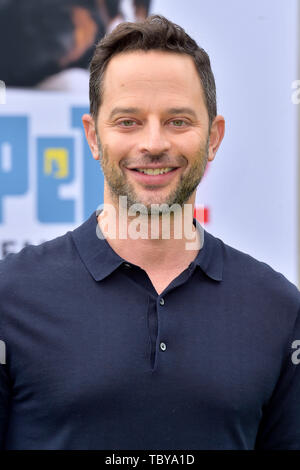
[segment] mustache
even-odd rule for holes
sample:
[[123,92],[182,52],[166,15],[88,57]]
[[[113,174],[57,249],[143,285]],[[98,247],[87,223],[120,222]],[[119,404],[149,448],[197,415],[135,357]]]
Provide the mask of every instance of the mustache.
[[183,166],[188,160],[182,155],[175,158],[165,154],[143,154],[142,158],[136,160],[131,158],[127,158],[122,159],[122,165],[134,167],[135,166],[140,167],[144,165],[153,164],[161,164],[165,167],[172,166]]

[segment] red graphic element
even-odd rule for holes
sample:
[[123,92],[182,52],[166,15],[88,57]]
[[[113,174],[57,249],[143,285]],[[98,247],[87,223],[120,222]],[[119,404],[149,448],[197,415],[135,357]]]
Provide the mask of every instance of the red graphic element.
[[201,223],[208,223],[210,219],[210,211],[208,207],[195,207],[194,210],[194,218],[195,218]]

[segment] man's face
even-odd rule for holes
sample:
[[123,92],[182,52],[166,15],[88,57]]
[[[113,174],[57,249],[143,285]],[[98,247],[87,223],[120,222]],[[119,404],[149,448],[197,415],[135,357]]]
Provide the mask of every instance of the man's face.
[[[101,163],[104,174],[107,194],[105,202],[118,203],[119,196],[127,196],[128,207],[136,202],[145,205],[150,213],[150,204],[182,204],[194,202],[196,189],[204,173],[208,158],[209,142],[209,121],[200,80],[192,58],[187,55],[156,51],[138,51],[119,54],[111,59],[105,72],[103,100],[99,111],[96,130]],[[164,174],[146,174],[152,169],[164,169]]]

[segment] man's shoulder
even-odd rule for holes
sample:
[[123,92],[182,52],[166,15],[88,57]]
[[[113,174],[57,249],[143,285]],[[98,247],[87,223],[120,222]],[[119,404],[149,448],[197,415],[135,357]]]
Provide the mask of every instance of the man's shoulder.
[[281,272],[274,269],[271,265],[264,261],[257,258],[250,254],[228,244],[219,238],[215,237],[220,243],[222,247],[224,263],[224,269],[226,275],[226,268],[232,275],[239,275],[243,274],[246,278],[250,278],[271,280],[281,280],[290,284],[292,284]]
[[26,279],[39,279],[51,276],[51,273],[57,273],[68,265],[74,257],[76,250],[72,241],[71,232],[66,232],[65,234],[44,242],[38,245],[29,245],[25,247],[17,253],[8,254],[4,259],[0,260],[0,293],[3,286],[14,283],[26,285]]
[[228,244],[219,238],[213,237],[221,245],[223,260],[223,280],[227,283],[233,283],[237,290],[241,288],[241,292],[253,295],[266,295],[273,299],[292,299],[300,305],[300,291],[282,272],[278,271],[266,262],[258,259],[250,254]]
[[36,245],[32,244],[27,245],[20,250],[19,252],[15,253],[9,253],[5,258],[0,260],[0,266],[5,266],[7,267],[11,264],[18,263],[30,260],[34,260],[40,257],[49,256],[53,254],[53,252],[59,253],[61,251],[63,252],[65,248],[69,243],[70,237],[71,232],[68,232],[39,244]]

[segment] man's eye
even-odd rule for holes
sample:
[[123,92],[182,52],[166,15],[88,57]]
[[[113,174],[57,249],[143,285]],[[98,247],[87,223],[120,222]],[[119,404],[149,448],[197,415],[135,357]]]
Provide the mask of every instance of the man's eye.
[[134,121],[132,120],[123,120],[118,123],[123,127],[132,127],[132,126],[134,123]]
[[175,127],[183,127],[183,125],[187,124],[185,123],[186,122],[180,119],[175,119],[177,120],[170,121],[174,123]]

